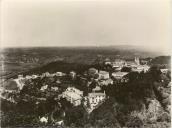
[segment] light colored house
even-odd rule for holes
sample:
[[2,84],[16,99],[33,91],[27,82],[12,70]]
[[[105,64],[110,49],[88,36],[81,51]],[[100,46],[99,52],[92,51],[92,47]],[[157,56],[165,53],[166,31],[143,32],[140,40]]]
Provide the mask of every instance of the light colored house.
[[120,72],[122,68],[120,67],[113,67],[114,69],[114,71],[119,72]]
[[107,58],[104,60],[104,64],[106,65],[110,64],[108,65],[111,65],[111,62],[109,58]]
[[19,74],[21,75],[18,75],[18,79],[23,79],[23,75]]
[[48,117],[41,117],[40,120],[41,123],[48,123]]
[[109,77],[109,72],[103,71],[99,71],[98,75],[99,73],[99,79],[109,79],[110,75]]
[[112,75],[115,79],[121,79],[129,73],[127,72],[113,72]]
[[100,93],[97,92],[94,92],[92,93],[88,93],[87,100],[88,104],[89,103],[91,111],[97,107],[97,105],[98,105],[104,101],[106,97],[105,92],[103,93],[98,92]]
[[47,89],[48,87],[48,85],[43,85],[45,86],[42,86],[40,90],[43,91]]
[[34,79],[35,79],[39,77],[38,75],[33,75],[31,76],[33,80]]
[[113,80],[112,79],[108,79],[106,80],[100,80],[99,83],[100,87],[101,86],[105,85],[106,86],[110,84],[113,84]]
[[133,67],[131,68],[136,67],[137,67],[137,64],[133,61],[127,61],[126,64],[127,62],[126,67]]
[[139,73],[143,71],[144,73],[148,71],[149,71],[150,67],[147,65],[139,65],[137,66],[132,68],[132,71],[136,72],[140,72]]
[[63,73],[61,72],[56,72],[55,75],[58,76],[63,76]]
[[74,79],[76,76],[76,72],[72,71],[69,73],[69,74],[72,79]]
[[25,82],[25,79],[14,79],[15,83],[16,82],[19,89],[20,90],[22,90],[23,87]]
[[101,91],[101,88],[98,86],[97,86],[91,90],[94,92],[99,91]]
[[57,87],[51,87],[51,90],[56,91],[58,91],[59,88]]
[[161,73],[166,74],[167,74],[168,70],[169,69],[160,69]]
[[72,104],[75,106],[77,106],[81,104],[81,102],[83,95],[83,91],[81,91],[73,87],[68,87],[65,92],[62,93],[62,97],[65,98],[67,99],[65,100],[67,100]]
[[68,87],[66,90],[66,91],[71,92],[73,92],[79,95],[83,96],[83,91],[80,91],[80,90],[73,87]]
[[26,75],[25,79],[26,78],[27,79],[31,79],[32,77],[33,76]]
[[44,72],[46,73],[42,73],[41,77],[49,77],[50,75],[50,73],[48,72]]
[[112,64],[112,65],[113,68],[117,68],[122,67],[126,65],[126,61],[121,59],[116,59]]

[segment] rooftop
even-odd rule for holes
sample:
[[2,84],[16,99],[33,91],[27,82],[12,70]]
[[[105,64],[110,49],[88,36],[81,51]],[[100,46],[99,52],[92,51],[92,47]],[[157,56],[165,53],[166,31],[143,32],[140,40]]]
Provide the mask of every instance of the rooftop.
[[82,97],[74,92],[70,92],[68,91],[64,93],[70,97],[74,98],[76,100],[83,98]]
[[105,93],[97,92],[93,92],[95,93],[88,93],[88,97],[92,97],[101,96],[105,96]]
[[113,72],[112,74],[123,76],[128,74],[128,72]]
[[108,72],[104,71],[99,71],[99,74],[110,74]]

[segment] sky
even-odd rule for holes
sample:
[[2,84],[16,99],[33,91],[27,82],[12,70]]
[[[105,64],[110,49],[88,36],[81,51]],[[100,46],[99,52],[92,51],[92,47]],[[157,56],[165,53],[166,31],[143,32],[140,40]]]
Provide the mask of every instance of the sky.
[[39,46],[98,46],[121,45],[137,45],[147,47],[147,48],[165,51],[170,51],[170,0],[105,0],[36,0],[1,0],[0,4],[1,10],[0,9],[1,16],[0,23],[1,27],[0,28],[1,32],[0,36],[1,42],[1,47],[23,47],[32,46],[30,47]]

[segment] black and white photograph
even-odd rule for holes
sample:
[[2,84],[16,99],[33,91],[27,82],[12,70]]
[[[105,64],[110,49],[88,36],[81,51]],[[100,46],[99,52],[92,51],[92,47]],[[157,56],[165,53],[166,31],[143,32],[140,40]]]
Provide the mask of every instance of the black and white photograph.
[[171,128],[171,59],[172,37],[171,39],[172,17],[171,0],[0,0],[0,127],[5,128]]

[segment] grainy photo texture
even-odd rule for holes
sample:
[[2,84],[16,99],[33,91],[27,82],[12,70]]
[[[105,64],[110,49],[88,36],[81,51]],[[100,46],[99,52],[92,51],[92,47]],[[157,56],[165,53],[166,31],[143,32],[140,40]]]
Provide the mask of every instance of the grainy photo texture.
[[0,105],[0,127],[5,128],[43,128],[141,128],[170,128],[171,124],[171,56],[170,36],[171,32],[170,0],[116,0],[112,1],[102,0],[0,0]]

